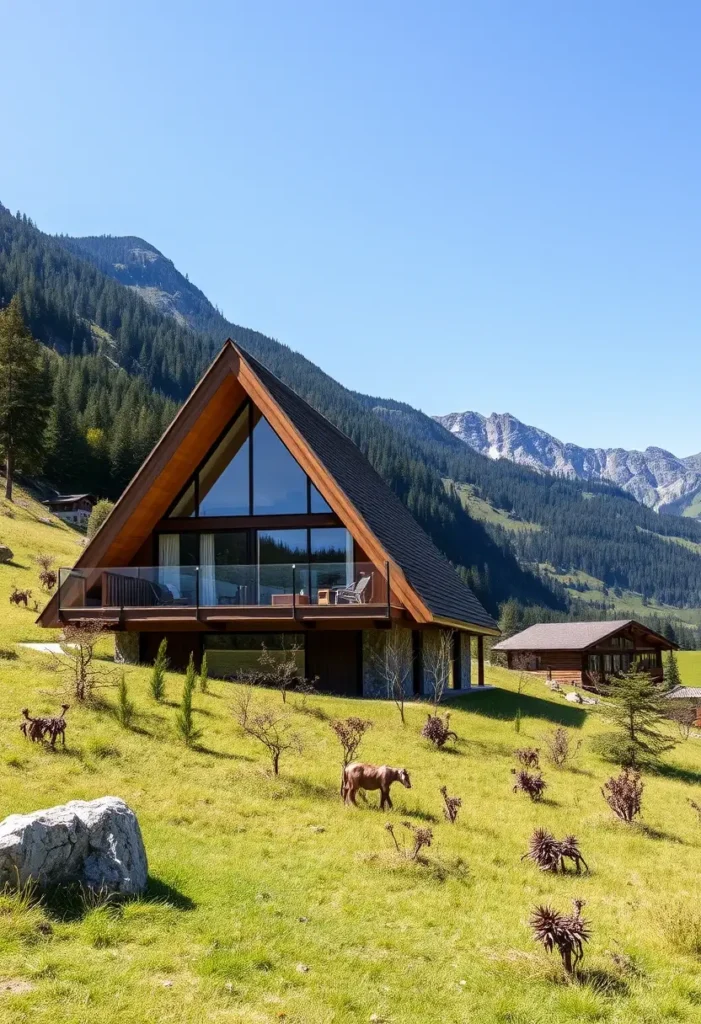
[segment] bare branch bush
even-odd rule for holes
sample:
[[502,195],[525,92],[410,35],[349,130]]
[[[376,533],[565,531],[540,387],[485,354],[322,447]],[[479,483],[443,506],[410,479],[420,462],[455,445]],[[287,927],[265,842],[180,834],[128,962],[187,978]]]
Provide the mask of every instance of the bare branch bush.
[[414,861],[420,858],[420,853],[423,848],[431,846],[433,839],[433,833],[431,829],[426,827],[416,826],[407,821],[401,821],[402,826],[411,833],[413,844],[411,849],[406,848],[402,843],[401,847],[395,833],[393,824],[389,821],[385,826],[385,830],[390,833],[396,849],[398,853],[406,859]]
[[687,701],[674,699],[676,700],[669,700],[670,708],[668,714],[669,719],[676,724],[681,739],[685,741],[689,739],[692,729],[696,723],[699,713],[696,707],[693,703]]
[[249,686],[244,689],[235,698],[233,709],[234,716],[241,730],[263,745],[269,753],[274,774],[278,776],[280,757],[285,751],[294,750],[301,753],[302,745],[301,737],[293,731],[290,712],[284,711],[274,711],[268,707],[256,709],[253,689]]
[[641,801],[644,785],[638,771],[625,767],[617,777],[611,777],[604,785],[601,791],[604,798],[609,806],[620,820],[630,823],[641,811]]
[[344,773],[346,767],[353,762],[362,740],[366,731],[372,727],[373,723],[355,716],[333,721],[329,724],[341,744],[342,752],[341,794],[343,795]]
[[423,664],[424,684],[428,691],[432,706],[436,709],[441,702],[445,691],[449,684],[452,662],[453,638],[454,630],[441,630],[436,633],[429,634],[432,642],[423,644]]
[[372,661],[375,669],[385,685],[388,699],[393,700],[400,714],[401,722],[405,725],[405,711],[406,687],[413,670],[413,654],[409,630],[403,629],[392,629],[383,634],[382,650],[373,652]]
[[105,628],[99,620],[84,620],[79,624],[69,624],[64,626],[61,644],[62,654],[52,654],[53,666],[61,677],[66,680],[66,687],[72,698],[80,703],[93,704],[97,702],[96,690],[115,684],[113,673],[96,662],[96,646],[105,634]]
[[54,567],[55,563],[55,557],[46,553],[38,552],[33,560],[40,567],[39,578],[41,583],[42,589],[50,593],[55,587],[58,580],[58,576]]
[[563,769],[575,759],[581,747],[581,742],[580,738],[574,743],[569,731],[562,726],[558,726],[542,736],[546,749],[546,757],[553,766],[559,769]]
[[447,713],[444,720],[439,714],[429,714],[427,720],[421,731],[421,735],[434,744],[437,748],[441,749],[449,739],[458,740],[457,734],[449,728],[450,717]]

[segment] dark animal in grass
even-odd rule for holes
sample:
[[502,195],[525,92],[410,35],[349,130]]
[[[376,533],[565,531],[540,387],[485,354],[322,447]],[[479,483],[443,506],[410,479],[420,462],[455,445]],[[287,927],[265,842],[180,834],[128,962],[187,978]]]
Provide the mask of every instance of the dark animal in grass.
[[572,835],[567,836],[561,841],[556,840],[554,836],[545,829],[539,828],[534,831],[530,839],[528,852],[522,856],[521,860],[528,858],[534,861],[541,870],[555,872],[559,870],[564,874],[566,870],[565,860],[569,859],[573,861],[576,873],[580,875],[582,864],[588,872],[588,866],[581,853],[577,838]]
[[9,596],[10,603],[18,606],[23,603],[25,607],[28,607],[28,602],[32,595],[32,589],[20,590],[13,586],[13,589]]
[[531,915],[530,924],[536,940],[542,943],[547,952],[551,952],[556,948],[560,955],[564,968],[568,975],[572,975],[583,958],[584,952],[583,944],[590,938],[591,932],[589,924],[581,916],[581,910],[585,902],[580,899],[573,901],[574,911],[572,915],[566,915],[548,906],[537,906]]
[[517,777],[513,789],[514,792],[524,792],[528,794],[531,800],[535,802],[540,801],[547,784],[540,773],[533,774],[525,769],[518,770],[512,769],[512,773]]
[[524,767],[538,769],[539,767],[539,749],[535,748],[521,748],[514,751],[514,753],[517,759]]
[[400,782],[405,788],[410,789],[411,784],[408,772],[405,768],[394,768],[387,766],[377,766],[365,763],[354,762],[348,765],[343,771],[343,789],[342,793],[345,803],[351,803],[356,804],[356,797],[359,791],[380,790],[380,809],[386,806],[391,809],[393,805],[390,796],[390,788],[393,783]]
[[448,714],[444,720],[438,715],[433,715],[429,713],[427,717],[427,721],[422,729],[421,735],[430,741],[439,749],[443,747],[447,741],[451,738],[457,741],[458,738],[456,733],[449,729],[449,723],[450,715]]
[[27,708],[21,710],[25,720],[20,724],[20,731],[33,742],[41,742],[48,738],[51,748],[55,747],[56,740],[60,737],[65,747],[65,733],[66,727],[65,714],[70,705],[63,704],[60,715],[49,717],[42,716],[35,718],[31,717]]

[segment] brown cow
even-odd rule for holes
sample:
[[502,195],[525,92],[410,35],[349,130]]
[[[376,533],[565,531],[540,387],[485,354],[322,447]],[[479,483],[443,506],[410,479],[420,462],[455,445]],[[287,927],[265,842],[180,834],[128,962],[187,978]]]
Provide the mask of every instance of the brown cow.
[[350,764],[344,769],[342,795],[345,803],[351,803],[356,804],[356,796],[359,791],[380,790],[380,810],[386,805],[391,809],[393,805],[390,796],[390,787],[395,782],[400,782],[405,788],[410,789],[411,785],[409,775],[406,769],[381,766],[355,762]]

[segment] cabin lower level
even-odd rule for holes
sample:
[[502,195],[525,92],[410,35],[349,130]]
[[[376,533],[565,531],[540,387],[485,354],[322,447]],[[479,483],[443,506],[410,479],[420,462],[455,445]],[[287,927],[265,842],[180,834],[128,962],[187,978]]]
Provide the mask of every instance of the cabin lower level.
[[[384,628],[307,629],[303,631],[197,631],[191,630],[165,631],[156,629],[115,633],[115,660],[124,663],[153,664],[161,641],[166,639],[169,663],[174,670],[184,671],[192,654],[198,670],[206,653],[209,676],[232,681],[256,670],[264,649],[269,659],[296,659],[300,678],[310,680],[320,692],[345,696],[386,698],[390,695],[384,665],[390,660],[401,678],[406,698],[432,695],[435,669],[441,648],[441,632],[449,636],[449,647],[444,643],[441,650],[450,652],[444,667],[446,694],[470,691],[473,685],[471,633],[433,628],[413,629],[395,624]],[[476,644],[477,665],[475,685],[484,686],[484,667],[481,642]]]

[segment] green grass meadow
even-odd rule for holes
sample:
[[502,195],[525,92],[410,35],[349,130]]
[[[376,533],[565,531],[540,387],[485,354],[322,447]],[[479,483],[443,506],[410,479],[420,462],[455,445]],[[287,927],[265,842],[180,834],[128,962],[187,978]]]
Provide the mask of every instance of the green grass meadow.
[[[496,689],[461,700],[450,712],[459,741],[438,752],[420,738],[425,708],[410,704],[404,729],[393,704],[323,697],[291,698],[290,713],[304,750],[282,756],[280,777],[272,776],[264,750],[236,728],[231,709],[235,686],[212,680],[209,693],[194,696],[201,746],[190,751],[176,738],[174,719],[184,677],[168,673],[166,702],[157,706],[148,694],[148,669],[128,666],[125,673],[138,713],[131,729],[121,729],[112,712],[117,690],[105,688],[103,709],[70,708],[66,752],[30,745],[18,732],[21,707],[53,712],[63,683],[47,656],[15,646],[20,641],[52,638],[34,626],[35,613],[8,606],[10,584],[39,588],[33,554],[43,549],[72,562],[81,538],[67,527],[38,524],[39,508],[27,501],[7,519],[0,504],[0,540],[15,550],[15,566],[0,566],[0,648],[18,657],[0,659],[0,816],[108,794],[122,797],[139,815],[152,877],[145,897],[106,906],[0,896],[0,1021],[4,1024],[169,1024],[209,1022],[352,1024],[374,1021],[441,1024],[700,1021],[701,1017],[701,911],[697,894],[701,854],[701,826],[687,799],[701,800],[701,739],[680,743],[659,773],[646,775],[641,823],[625,827],[613,819],[599,792],[611,769],[591,750],[591,740],[603,727],[598,715],[568,704],[535,680],[519,695],[517,675],[491,668],[486,676]],[[394,811],[381,814],[376,793],[356,808],[342,806],[339,796],[339,747],[328,722],[353,713],[373,720],[360,752],[362,759],[408,767],[414,788],[393,788]],[[527,921],[534,904],[550,903],[566,911],[575,896],[584,897],[592,931],[579,981],[567,982],[556,960],[533,942]],[[562,722],[583,745],[573,769],[561,771],[545,766],[546,799],[538,805],[511,791],[514,747],[542,744],[542,734]],[[521,858],[536,825],[577,836],[592,874],[549,876]],[[423,864],[398,857],[384,826],[389,819],[402,834],[402,820],[434,830]],[[456,825],[443,821],[439,789],[443,784],[464,802]],[[701,655],[680,656],[683,678],[701,672]],[[278,706],[280,695],[265,691],[257,699]],[[115,671],[107,645],[102,667]]]

